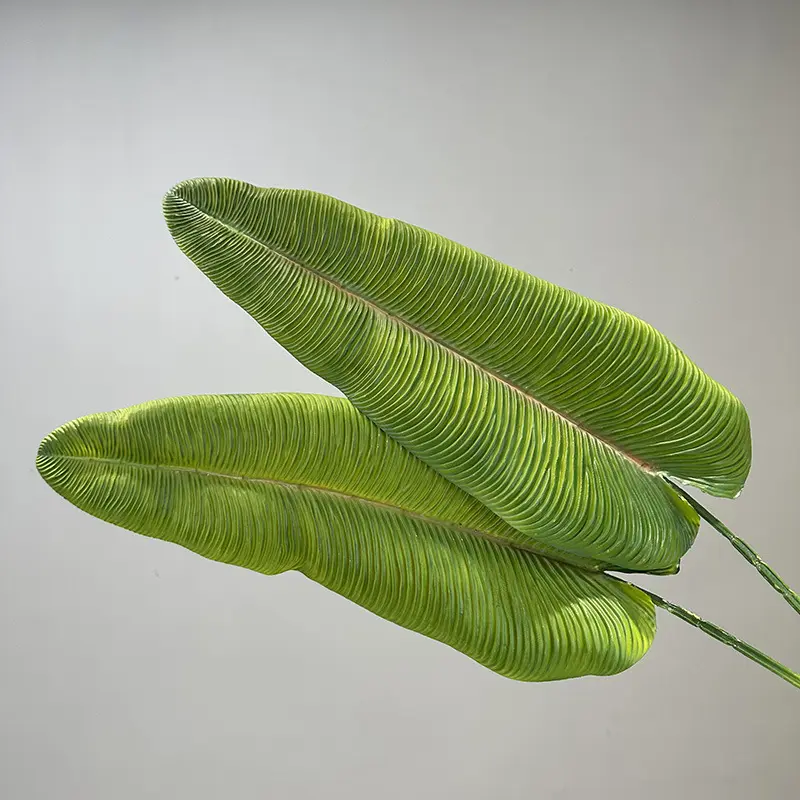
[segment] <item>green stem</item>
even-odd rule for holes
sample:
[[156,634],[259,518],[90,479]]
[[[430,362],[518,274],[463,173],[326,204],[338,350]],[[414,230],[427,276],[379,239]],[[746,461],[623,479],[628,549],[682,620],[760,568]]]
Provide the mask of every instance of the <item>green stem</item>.
[[[726,631],[720,627],[701,618],[692,612],[680,606],[674,604],[647,590],[629,583],[650,597],[654,604],[693,626],[698,628],[711,637],[731,647],[738,652],[772,672],[795,687],[800,689],[800,674],[794,672],[784,665]],[[614,578],[624,583],[629,582]]]
[[666,482],[675,490],[684,497],[700,516],[726,538],[732,545],[786,601],[796,612],[800,614],[800,596],[787,585],[773,569],[766,564],[750,546],[736,535],[716,517],[682,488],[665,477]]

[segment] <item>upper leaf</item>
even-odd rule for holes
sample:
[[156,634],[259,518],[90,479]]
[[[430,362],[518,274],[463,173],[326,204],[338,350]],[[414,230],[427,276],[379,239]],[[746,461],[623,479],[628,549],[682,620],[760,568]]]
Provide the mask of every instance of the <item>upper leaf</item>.
[[41,445],[37,461],[39,472],[58,493],[89,513],[133,531],[179,544],[209,558],[270,574],[295,569],[383,617],[448,644],[503,675],[522,680],[545,680],[622,672],[645,654],[656,632],[653,602],[643,592],[598,573],[553,561],[518,546],[520,535],[390,439],[343,399],[308,395],[234,395],[173,398],[75,420],[52,433]]
[[418,227],[373,215],[333,198],[308,191],[258,188],[238,181],[211,178],[182,182],[166,195],[163,209],[178,246],[222,289],[303,363],[339,388],[383,430],[531,539],[572,554],[636,570],[672,569],[692,542],[699,522],[694,512],[658,476],[666,474],[724,496],[739,492],[750,464],[749,425],[743,406],[652,327],[634,317],[531,276]]

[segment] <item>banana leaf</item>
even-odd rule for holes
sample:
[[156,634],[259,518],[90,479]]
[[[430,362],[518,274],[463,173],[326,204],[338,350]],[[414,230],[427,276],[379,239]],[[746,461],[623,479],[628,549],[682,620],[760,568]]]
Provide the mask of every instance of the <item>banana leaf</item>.
[[164,213],[177,244],[223,292],[241,306],[300,361],[341,390],[364,415],[405,448],[483,504],[531,542],[561,553],[564,560],[587,559],[609,564],[624,571],[673,572],[695,538],[700,518],[690,504],[661,478],[669,476],[717,495],[733,497],[741,490],[750,466],[750,426],[743,405],[655,329],[633,316],[536,278],[416,226],[374,215],[329,196],[302,190],[260,188],[232,179],[205,178],[180,183],[165,196]]
[[39,472],[56,492],[90,514],[141,534],[176,543],[208,558],[271,575],[294,569],[386,619],[450,645],[501,675],[528,681],[541,681],[589,675],[610,675],[628,668],[645,654],[655,635],[654,606],[647,594],[592,570],[561,563],[528,549],[523,536],[380,431],[343,398],[296,394],[194,396],[162,400],[75,420],[50,434],[41,444],[37,460]]

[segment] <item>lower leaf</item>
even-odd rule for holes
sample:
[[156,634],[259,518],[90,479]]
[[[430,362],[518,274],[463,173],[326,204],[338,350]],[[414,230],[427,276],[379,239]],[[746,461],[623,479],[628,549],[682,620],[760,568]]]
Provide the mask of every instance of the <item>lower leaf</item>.
[[384,618],[452,646],[500,674],[520,680],[537,681],[619,673],[643,657],[655,635],[654,603],[642,591],[597,572],[601,564],[570,565],[534,552],[515,539],[515,531],[372,425],[346,399],[311,395],[275,394],[182,397],[78,419],[56,430],[43,441],[37,460],[38,470],[55,491],[86,512],[132,531],[178,544],[209,558],[271,575],[294,569]]

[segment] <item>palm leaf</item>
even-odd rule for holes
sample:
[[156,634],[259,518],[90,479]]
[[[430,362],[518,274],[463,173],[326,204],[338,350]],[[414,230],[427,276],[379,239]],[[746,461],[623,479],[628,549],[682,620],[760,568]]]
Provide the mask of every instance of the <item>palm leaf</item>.
[[636,318],[528,275],[418,227],[373,215],[328,196],[306,191],[259,188],[233,180],[208,178],[183,182],[166,195],[163,206],[170,230],[180,247],[223,290],[304,364],[337,387],[381,429],[529,539],[570,557],[606,562],[626,570],[673,571],[693,541],[699,521],[696,512],[661,479],[667,475],[725,497],[740,491],[750,466],[749,423],[742,405],[656,330]]
[[645,654],[655,633],[654,607],[647,594],[602,574],[551,560],[526,549],[524,538],[471,497],[434,472],[374,426],[342,398],[287,394],[182,397],[75,420],[52,433],[41,445],[36,466],[53,489],[85,511],[124,528],[181,545],[208,558],[269,574],[296,570],[387,619],[453,646],[498,673],[521,680],[537,681],[622,672]]

